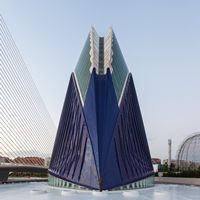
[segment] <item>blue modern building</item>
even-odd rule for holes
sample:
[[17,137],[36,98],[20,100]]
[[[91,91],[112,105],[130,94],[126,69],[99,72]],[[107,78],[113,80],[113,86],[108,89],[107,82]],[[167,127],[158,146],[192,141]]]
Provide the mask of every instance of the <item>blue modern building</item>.
[[142,118],[132,76],[127,67],[115,35],[111,28],[105,37],[99,37],[93,27],[87,39],[74,72],[71,75],[58,129],[51,160],[49,171],[49,183],[53,185],[78,188],[86,188],[99,190],[124,189],[130,189],[138,187],[145,187],[153,184],[153,169],[148,145]]

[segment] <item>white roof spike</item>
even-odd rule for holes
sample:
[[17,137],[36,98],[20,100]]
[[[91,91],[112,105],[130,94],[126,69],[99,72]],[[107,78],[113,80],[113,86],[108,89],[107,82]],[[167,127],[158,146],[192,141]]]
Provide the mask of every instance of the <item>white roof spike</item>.
[[91,29],[92,29],[90,33],[90,58],[91,64],[90,69],[90,73],[92,72],[93,68],[96,68],[96,72],[98,73],[98,69],[99,57],[99,37],[94,27],[92,25]]
[[109,31],[113,32],[113,29],[111,25],[109,28]]
[[99,36],[95,28],[93,27],[95,26],[91,26],[91,31],[89,31],[95,34],[95,35],[99,37]]
[[[92,72],[93,68],[96,68],[96,73],[99,74],[99,48],[100,48],[99,44],[100,38],[95,29],[92,25],[91,27],[90,36],[90,57],[91,65],[89,71],[90,69],[90,73]],[[110,69],[111,73],[113,72],[112,63],[112,57],[113,53],[112,49],[113,37],[113,30],[111,26],[110,26],[104,38],[104,43],[103,47],[104,55],[103,59],[104,59],[103,73],[106,74],[108,68]]]
[[111,73],[113,72],[112,63],[112,57],[113,53],[112,49],[113,35],[113,30],[111,26],[108,30],[108,31],[105,37],[104,38],[104,74],[106,74],[107,70],[108,67],[110,69]]

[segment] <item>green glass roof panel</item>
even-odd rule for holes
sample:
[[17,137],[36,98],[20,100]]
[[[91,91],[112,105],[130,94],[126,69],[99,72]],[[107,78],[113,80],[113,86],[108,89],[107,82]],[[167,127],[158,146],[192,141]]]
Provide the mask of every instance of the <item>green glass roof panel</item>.
[[118,43],[116,38],[113,32],[113,38],[112,49],[113,53],[112,60],[112,67],[113,71],[112,74],[112,78],[116,94],[118,101],[119,101],[126,77],[128,73],[128,69],[124,59]]
[[91,63],[90,58],[90,35],[88,35],[88,37],[85,43],[84,47],[82,51],[75,69],[75,72],[79,86],[81,94],[83,101],[85,100],[86,93],[87,91],[90,78],[91,75],[89,70],[90,70]]

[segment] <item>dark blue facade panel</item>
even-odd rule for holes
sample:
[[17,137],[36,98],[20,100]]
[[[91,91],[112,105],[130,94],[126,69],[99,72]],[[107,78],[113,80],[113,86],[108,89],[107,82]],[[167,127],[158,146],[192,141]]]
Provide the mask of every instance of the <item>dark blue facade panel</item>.
[[72,73],[61,117],[53,151],[49,172],[52,175],[68,181],[94,189],[109,189],[131,183],[152,175],[152,164],[145,131],[139,106],[133,81],[131,74],[129,74],[119,109],[117,99],[111,76],[109,69],[105,75],[97,75],[94,68],[91,76],[85,100],[84,107],[82,107],[74,76]]
[[129,75],[120,107],[120,111],[114,132],[115,139],[115,143],[117,154],[118,162],[120,170],[120,174],[122,178],[122,184],[136,181],[144,178],[153,174],[153,171],[150,154],[144,127],[142,118],[132,77],[131,73]]
[[[74,75],[72,74],[68,88],[66,97],[61,116],[56,138],[49,170],[49,173],[53,175],[68,181],[89,187],[93,188],[98,186],[98,177],[93,155],[92,149],[88,132],[87,126],[86,124],[78,90],[76,85]],[[86,173],[86,168],[88,169],[88,173]]]
[[80,182],[83,183],[87,180],[87,182],[90,187],[91,188],[95,189],[99,189],[99,179],[96,168],[96,164],[94,158],[92,147],[90,140],[88,138],[87,145],[87,146],[85,154],[85,158],[83,164],[81,176],[80,178]]
[[116,156],[116,152],[113,137],[113,132],[116,122],[119,111],[117,99],[112,81],[112,77],[111,76],[109,68],[105,75],[96,75],[95,69],[93,70],[87,93],[85,102],[84,107],[84,111],[87,124],[90,136],[93,146],[95,156],[95,160],[97,160],[97,162],[100,176],[102,180],[102,188],[104,189],[111,188],[116,182],[120,182],[119,169],[116,160],[117,160]]
[[87,92],[84,104],[84,110],[85,118],[87,125],[88,131],[89,129],[89,134],[93,150],[94,154],[94,156],[97,168],[98,174],[100,174],[99,163],[98,137],[98,133],[97,118],[97,114],[96,109],[97,105],[96,100],[97,102],[96,96],[95,85],[96,79],[96,75],[94,71],[93,72],[91,76]]

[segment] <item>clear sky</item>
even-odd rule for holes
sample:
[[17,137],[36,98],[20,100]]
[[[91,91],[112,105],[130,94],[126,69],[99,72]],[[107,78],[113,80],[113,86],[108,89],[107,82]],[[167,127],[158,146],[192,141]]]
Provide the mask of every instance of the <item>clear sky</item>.
[[174,159],[177,149],[182,140],[189,134],[200,130],[200,94],[199,90],[200,82],[200,1],[190,0],[162,0],[140,0],[136,1],[132,0],[114,1],[103,0],[99,1],[91,0],[78,1],[58,0],[53,1],[49,0],[0,0],[0,11],[15,41],[45,103],[56,125],[58,124],[59,119],[70,75],[74,68],[77,62],[84,43],[92,25],[96,28],[97,32],[101,35],[105,34],[109,26],[112,26],[117,37],[120,46],[128,66],[133,75],[144,122],[152,156],[163,158],[167,158],[167,139],[171,137],[173,145],[172,156]]

